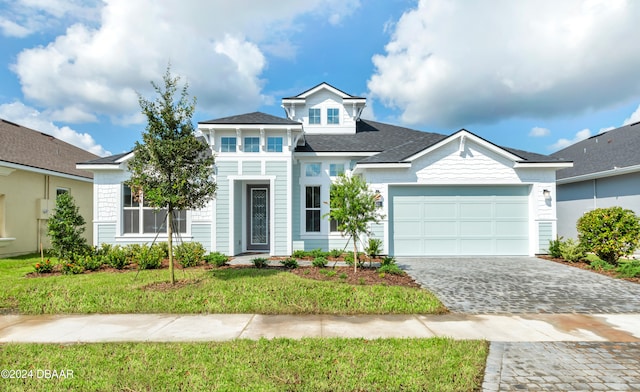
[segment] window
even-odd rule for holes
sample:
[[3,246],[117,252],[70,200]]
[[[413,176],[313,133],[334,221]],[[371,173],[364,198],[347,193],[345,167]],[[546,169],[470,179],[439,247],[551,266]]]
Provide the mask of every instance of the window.
[[320,109],[318,108],[313,108],[309,109],[309,124],[320,124],[321,122],[320,113]]
[[236,137],[222,137],[221,140],[221,152],[236,152],[236,141],[237,141]]
[[305,176],[308,177],[315,177],[320,175],[321,169],[321,164],[319,163],[307,163],[305,167]]
[[337,108],[331,108],[327,109],[327,123],[330,124],[340,124],[339,113],[339,109]]
[[57,188],[56,191],[56,198],[61,195],[67,193],[69,193],[69,189],[67,188]]
[[[155,234],[159,232],[167,233],[166,224],[167,209],[162,209],[157,210],[145,204],[142,195],[134,194],[129,186],[123,185],[123,234]],[[177,233],[187,233],[186,214],[185,210],[173,211],[173,222],[174,224],[173,231]]]
[[321,217],[320,204],[320,186],[307,186],[305,189],[305,222],[306,232],[320,232],[320,221]]
[[332,177],[336,177],[344,173],[344,165],[343,163],[337,164],[332,164],[334,163],[330,164],[330,176]]
[[267,152],[282,152],[283,150],[283,138],[281,137],[268,137],[267,140]]
[[245,137],[244,140],[244,151],[247,152],[259,152],[260,148],[259,144],[260,138],[258,137]]

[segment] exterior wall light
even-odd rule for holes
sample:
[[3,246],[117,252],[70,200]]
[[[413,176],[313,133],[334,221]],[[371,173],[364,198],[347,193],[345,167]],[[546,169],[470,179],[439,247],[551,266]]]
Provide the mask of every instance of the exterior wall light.
[[543,195],[546,201],[547,199],[547,201],[551,200],[551,193],[548,189],[544,189],[543,191]]
[[376,190],[375,193],[374,197],[375,199],[375,206],[378,208],[382,208],[384,204],[384,199],[379,190]]

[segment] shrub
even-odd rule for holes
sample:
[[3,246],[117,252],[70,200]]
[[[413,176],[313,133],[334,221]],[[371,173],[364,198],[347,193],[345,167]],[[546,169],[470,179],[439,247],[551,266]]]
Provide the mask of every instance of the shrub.
[[340,258],[338,257],[342,256],[343,251],[339,249],[333,249],[329,251],[329,256],[335,259]]
[[393,263],[394,264],[389,264],[381,265],[381,267],[376,270],[380,273],[385,273],[397,275],[403,275],[404,271],[397,266],[397,264]]
[[162,261],[165,257],[163,249],[158,245],[155,244],[151,246],[145,245],[136,248],[136,252],[133,256],[134,260],[136,260],[140,270],[153,269],[160,268]]
[[185,242],[178,245],[175,249],[175,256],[179,261],[180,265],[184,268],[192,267],[198,264],[198,262],[202,260],[206,251],[203,246],[203,245],[197,242]]
[[563,237],[561,236],[559,237],[558,237],[554,240],[550,240],[549,242],[548,253],[549,251],[549,256],[553,258],[560,258],[562,257],[560,249],[560,246],[562,242]]
[[640,219],[635,215],[633,211],[619,207],[611,207],[609,208],[599,208],[585,213],[577,222],[578,237],[585,250],[594,253],[601,259],[613,264],[616,264],[619,258],[626,255],[630,255],[637,247],[640,240]]
[[48,235],[50,236],[52,248],[56,255],[61,260],[75,260],[76,255],[85,255],[90,249],[83,234],[85,230],[85,220],[79,212],[79,208],[76,204],[72,196],[68,193],[64,193],[57,196],[55,210],[48,222]]
[[299,267],[299,265],[296,259],[294,258],[288,258],[284,260],[281,260],[280,262],[285,268],[290,269],[294,269]]
[[266,258],[256,258],[252,259],[252,262],[256,268],[264,268],[268,266],[268,259]]
[[[350,266],[353,266],[354,262],[354,254],[351,252],[349,252],[345,254],[344,259],[345,263]],[[363,262],[362,257],[364,254],[363,252],[359,252],[357,253],[358,259],[358,266],[361,267],[364,265],[364,260]]]
[[90,271],[94,271],[99,269],[103,264],[103,256],[95,255],[88,255],[77,258],[77,264],[85,270]]
[[565,241],[561,242],[559,247],[561,256],[564,260],[571,262],[577,262],[585,257],[585,253],[584,248],[581,243],[578,242],[573,239],[568,239]]
[[106,257],[111,249],[112,249],[112,244],[102,243],[100,247],[95,247],[93,252],[95,256]]
[[385,256],[387,257],[382,258],[381,262],[381,266],[392,265],[396,265],[396,261],[395,257],[389,256]]
[[328,255],[328,252],[323,251],[321,248],[316,248],[318,249],[314,249],[308,252],[308,255],[313,258],[321,257],[325,257],[325,259]]
[[204,257],[204,260],[208,263],[215,265],[217,267],[221,267],[227,265],[228,261],[229,261],[229,257],[222,253],[215,251],[217,252],[212,252],[208,255]]
[[107,264],[114,268],[119,269],[123,269],[128,263],[127,256],[127,252],[122,246],[117,245],[112,247],[111,247],[106,257]]
[[165,258],[167,258],[169,255],[169,251],[168,253],[169,247],[169,246],[168,242],[164,241],[165,242],[158,242],[157,245],[162,251]]
[[309,256],[309,252],[308,252],[304,250],[295,250],[292,255],[292,257],[299,259],[305,258]]
[[53,270],[54,266],[48,258],[46,261],[40,263],[36,263],[34,266],[34,271],[37,273],[51,273]]
[[341,273],[338,277],[340,278],[338,279],[346,280],[348,277],[349,276],[345,273]]
[[382,242],[382,240],[377,238],[369,238],[368,246],[366,250],[367,255],[372,258],[374,258],[378,256],[381,252]]
[[640,261],[636,260],[625,262],[620,263],[616,271],[619,277],[632,278],[640,276]]
[[608,271],[616,269],[614,268],[616,267],[603,260],[600,259],[593,261],[590,262],[590,267],[595,270],[597,270]]
[[71,275],[80,274],[84,272],[84,268],[81,265],[70,262],[63,262],[62,265],[62,273],[66,275]]
[[313,260],[312,264],[314,267],[323,268],[327,266],[328,262],[328,260],[324,257],[317,257]]

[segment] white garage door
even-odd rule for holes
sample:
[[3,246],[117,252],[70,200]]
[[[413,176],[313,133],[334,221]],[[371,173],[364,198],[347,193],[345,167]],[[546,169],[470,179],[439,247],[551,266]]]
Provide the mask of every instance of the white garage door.
[[390,204],[390,253],[397,256],[448,255],[527,255],[529,243],[528,198],[529,190],[527,186],[389,186]]

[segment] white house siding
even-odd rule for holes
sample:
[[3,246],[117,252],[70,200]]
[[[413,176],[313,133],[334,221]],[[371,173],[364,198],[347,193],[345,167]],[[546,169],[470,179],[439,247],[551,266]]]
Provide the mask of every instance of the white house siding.
[[219,158],[216,162],[217,173],[216,178],[217,184],[216,201],[215,205],[216,209],[215,215],[216,219],[215,223],[216,227],[215,233],[216,237],[216,250],[228,254],[235,254],[235,249],[229,249],[229,231],[231,227],[230,222],[230,199],[229,182],[226,176],[233,175],[237,175],[238,171],[238,162],[234,161],[224,161]]
[[[303,123],[305,128],[305,132],[309,134],[320,133],[326,134],[329,133],[343,134],[354,133],[355,129],[355,114],[353,106],[348,103],[344,103],[342,99],[334,94],[326,90],[321,90],[306,99],[306,106],[301,106],[296,108],[293,120],[298,121]],[[327,124],[327,108],[338,108],[340,111],[340,124]],[[309,124],[308,115],[309,108],[319,108],[321,115],[321,125]]]
[[[410,169],[368,169],[364,171],[365,177],[372,187],[380,191],[384,199],[384,213],[389,218],[389,199],[388,188],[390,184],[435,185],[529,185],[529,254],[533,255],[541,252],[539,239],[541,235],[547,237],[549,223],[554,234],[556,225],[555,214],[555,169],[543,168],[514,168],[513,161],[479,144],[467,139],[463,154],[459,150],[459,140],[454,138],[451,142],[414,160]],[[385,248],[389,248],[389,222],[387,218],[384,222],[385,228]],[[550,190],[552,197],[551,203],[544,200],[543,189]]]
[[274,221],[272,226],[277,234],[274,237],[274,241],[271,245],[273,249],[272,253],[276,255],[291,255],[290,245],[291,240],[289,223],[290,210],[289,199],[288,195],[290,191],[288,184],[288,162],[284,161],[277,162],[272,162],[266,161],[266,173],[277,176],[274,182],[275,188],[272,192],[274,199],[272,201],[273,209],[272,218]]
[[603,208],[617,206],[633,210],[638,216],[640,212],[640,172],[569,183],[562,183],[557,186],[558,198],[558,235],[567,238],[577,238],[576,222],[583,214],[596,208]]

